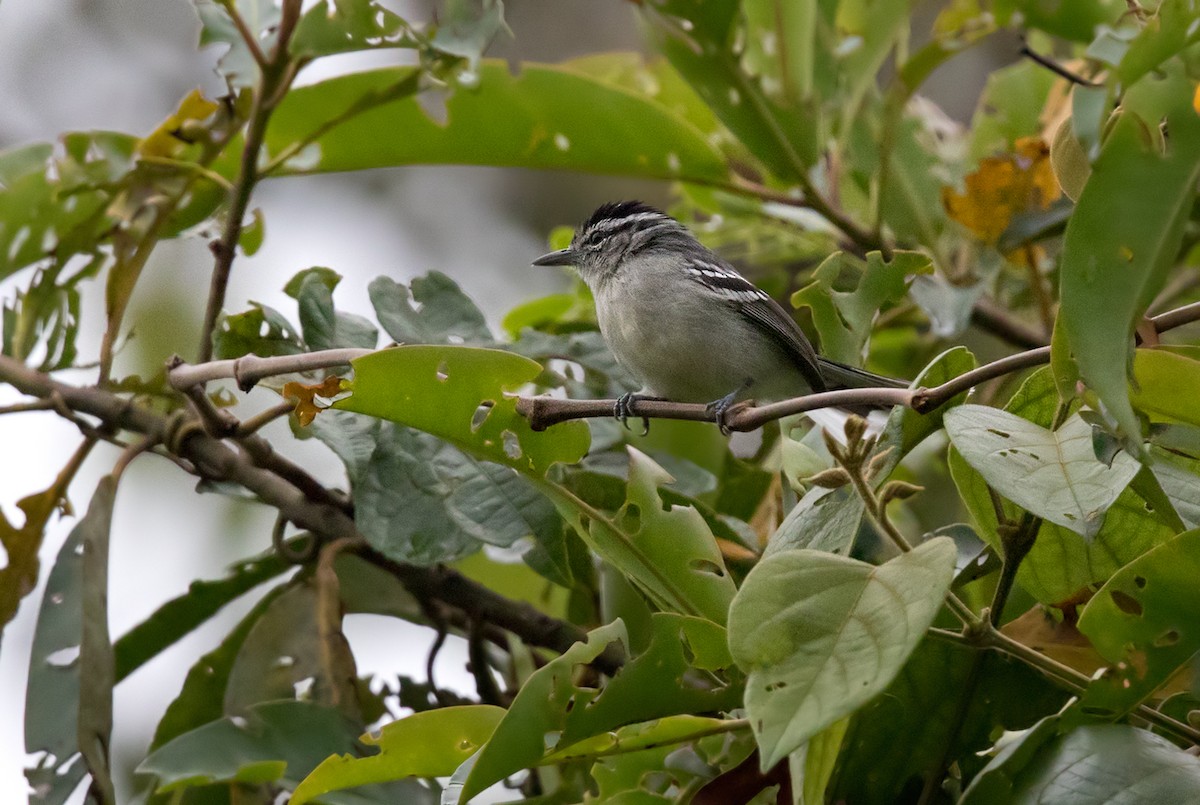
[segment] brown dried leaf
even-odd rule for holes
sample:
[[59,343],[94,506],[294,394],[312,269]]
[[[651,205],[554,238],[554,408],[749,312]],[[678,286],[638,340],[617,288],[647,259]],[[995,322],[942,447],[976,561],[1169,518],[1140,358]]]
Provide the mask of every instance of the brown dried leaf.
[[285,384],[282,390],[282,395],[287,401],[296,400],[295,412],[299,424],[306,427],[313,421],[318,413],[328,407],[328,404],[317,399],[319,397],[327,400],[336,396],[342,391],[342,378],[332,374],[319,384],[307,385],[293,381]]
[[1049,160],[1050,148],[1042,138],[1022,138],[1016,142],[1016,152],[983,159],[977,170],[965,177],[966,193],[960,193],[948,186],[942,188],[942,200],[949,216],[969,229],[984,243],[995,244],[1015,214],[1032,209],[1046,209],[1063,194]]

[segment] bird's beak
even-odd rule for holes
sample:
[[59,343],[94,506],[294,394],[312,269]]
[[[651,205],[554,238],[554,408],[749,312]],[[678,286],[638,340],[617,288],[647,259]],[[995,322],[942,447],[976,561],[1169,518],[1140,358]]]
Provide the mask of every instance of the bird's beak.
[[573,266],[577,264],[577,253],[573,250],[568,248],[546,254],[532,261],[532,265],[539,266]]

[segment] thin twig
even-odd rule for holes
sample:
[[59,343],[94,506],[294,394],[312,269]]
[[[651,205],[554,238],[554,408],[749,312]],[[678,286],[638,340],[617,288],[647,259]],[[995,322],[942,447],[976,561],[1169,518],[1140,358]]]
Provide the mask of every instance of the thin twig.
[[288,52],[289,41],[298,19],[301,5],[300,0],[284,0],[274,46],[269,57],[260,61],[260,79],[254,91],[237,177],[230,192],[229,205],[221,237],[210,245],[214,256],[214,264],[198,352],[200,362],[207,362],[212,356],[212,337],[221,311],[250,199],[259,177],[257,164],[269,121],[276,106],[296,75],[298,64],[290,60]]
[[255,433],[263,427],[272,422],[291,413],[295,408],[295,404],[291,402],[281,402],[242,421],[237,428],[234,434],[235,438],[242,438]]
[[1098,84],[1077,74],[1061,65],[1056,61],[1031,49],[1023,39],[1020,53],[1059,76],[1074,84],[1086,87],[1096,87]]
[[180,391],[215,380],[224,379],[234,379],[241,391],[248,391],[264,378],[293,373],[303,373],[321,369],[348,367],[351,361],[374,351],[360,348],[342,348],[290,355],[266,357],[249,354],[240,358],[189,364],[178,358],[173,358],[168,364],[167,381],[172,388]]
[[971,312],[971,323],[981,329],[1011,344],[1028,349],[1040,347],[1047,344],[1046,335],[1035,328],[1017,319],[995,301],[987,297],[981,297],[974,305]]

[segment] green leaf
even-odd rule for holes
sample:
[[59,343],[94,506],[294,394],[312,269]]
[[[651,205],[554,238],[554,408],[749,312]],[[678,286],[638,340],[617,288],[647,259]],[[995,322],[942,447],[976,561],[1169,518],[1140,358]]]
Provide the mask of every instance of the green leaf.
[[660,494],[657,486],[671,482],[671,477],[648,457],[630,447],[630,468],[625,505],[611,518],[594,509],[563,488],[544,484],[539,485],[588,546],[625,575],[660,609],[705,618],[717,624],[725,624],[730,602],[736,590],[711,531],[698,511],[688,506],[666,504]]
[[835,767],[850,720],[847,718],[833,724],[811,739],[797,751],[789,755],[789,767],[793,780],[793,785],[800,788],[798,797],[794,796],[793,801],[801,804],[810,803],[822,803],[826,801],[826,791],[833,774]]
[[[964,391],[930,412],[919,413],[905,406],[898,406],[892,410],[886,428],[880,438],[880,448],[895,447],[879,477],[886,476],[902,459],[929,436],[942,429],[945,414],[966,399],[968,392]],[[933,359],[912,382],[912,388],[934,388],[950,381],[977,367],[977,359],[967,348],[959,346],[950,348]]]
[[[807,491],[787,515],[769,539],[764,555],[769,556],[784,550],[804,548],[848,555],[858,534],[864,508],[861,498],[849,487],[832,490],[815,487]],[[892,449],[875,477],[876,483],[883,483],[903,458],[927,437],[941,429],[943,413],[962,402],[966,395],[965,391],[933,411],[921,414],[901,405],[892,410],[880,441],[878,451]],[[976,367],[975,357],[965,347],[953,347],[935,358],[912,383],[914,388],[938,386]]]
[[542,367],[527,358],[501,351],[454,346],[401,346],[369,354],[352,361],[356,376],[347,384],[352,395],[335,403],[333,407],[392,420],[442,438],[473,455],[514,468],[525,474],[540,478],[555,462],[575,463],[587,452],[588,427],[579,422],[566,423],[544,432],[535,432],[516,411],[514,399],[506,395],[539,376]]
[[1131,86],[1147,73],[1178,53],[1200,42],[1200,29],[1195,26],[1197,13],[1194,5],[1184,0],[1165,0],[1159,4],[1155,14],[1129,43],[1116,71],[1124,86]]
[[228,684],[229,674],[238,654],[251,630],[276,599],[292,588],[290,583],[284,583],[270,590],[225,637],[217,647],[203,656],[189,669],[179,694],[168,706],[157,726],[151,745],[154,749],[199,726],[221,718],[224,714],[223,704]]
[[206,621],[227,604],[259,585],[287,571],[291,566],[274,552],[264,556],[234,563],[231,574],[218,580],[195,580],[190,583],[187,592],[161,605],[145,620],[125,633],[115,644],[116,680],[120,681],[142,665]]
[[499,0],[443,0],[443,10],[431,45],[442,52],[466,59],[472,74],[476,70],[483,53],[498,33],[508,30],[503,18],[503,2]]
[[1094,680],[1079,703],[1086,713],[1107,718],[1119,718],[1151,694],[1200,649],[1200,631],[1192,615],[1200,604],[1200,590],[1195,583],[1200,567],[1200,529],[1184,533],[1146,553],[1114,574],[1088,603],[1079,619],[1079,627],[1099,653],[1113,665],[1104,676]]
[[604,756],[610,754],[627,753],[660,746],[680,745],[701,736],[727,730],[729,722],[722,719],[710,718],[691,715],[676,715],[629,726],[574,743],[543,758],[544,764],[554,764],[575,758]]
[[426,276],[413,279],[408,288],[386,276],[377,277],[368,287],[370,298],[380,324],[393,340],[402,344],[444,344],[456,339],[469,344],[488,344],[494,341],[483,314],[452,279],[438,272],[431,272]]
[[289,50],[295,57],[308,58],[377,48],[414,47],[421,44],[406,21],[379,3],[342,0],[320,0],[301,17],[289,42]]
[[[186,733],[151,753],[138,765],[137,772],[157,775],[160,781],[159,792],[178,792],[189,787],[221,782],[253,784],[274,783],[288,789],[293,788],[326,758],[334,754],[363,756],[366,749],[355,740],[359,730],[335,710],[300,701],[278,701],[255,705],[242,717],[217,720]],[[381,787],[375,786],[356,792],[353,798],[335,795],[325,799],[328,803],[409,802],[430,805],[437,800],[430,790],[412,780]]]
[[[36,793],[30,797],[30,802],[47,805],[65,802],[90,767],[107,771],[107,757],[99,756],[96,741],[105,740],[111,727],[112,664],[107,644],[106,608],[97,604],[97,595],[107,592],[93,563],[99,558],[107,559],[107,551],[88,560],[86,551],[106,547],[96,544],[97,537],[106,542],[116,485],[108,475],[100,483],[85,516],[71,530],[49,575],[33,639],[25,701],[25,738],[27,754],[38,755],[38,766],[25,769],[26,777]],[[79,757],[83,734],[88,735],[86,762]],[[80,680],[85,662],[88,676],[86,682]],[[111,780],[98,783],[111,792]]]
[[745,703],[762,755],[761,767],[766,770],[827,727],[850,714],[886,688],[904,664],[941,607],[953,574],[955,547],[950,539],[936,538],[880,566],[812,550],[783,551],[761,561],[748,575],[730,611],[730,649],[739,666],[749,673]]
[[11,524],[4,514],[0,511],[0,544],[6,556],[6,564],[0,571],[0,631],[16,614],[22,599],[37,587],[40,565],[38,554],[43,542],[45,529],[51,517],[57,509],[63,493],[64,478],[60,476],[56,483],[44,491],[23,498],[16,503],[25,519],[19,528]]
[[1151,451],[1153,462],[1150,469],[1170,504],[1182,521],[1185,526],[1191,528],[1200,527],[1200,462],[1170,453],[1154,446]]
[[268,306],[252,303],[252,308],[244,313],[222,316],[213,335],[214,354],[217,359],[230,359],[252,354],[264,357],[299,354],[306,351],[297,331],[283,315]]
[[265,220],[261,208],[255,208],[252,213],[252,221],[244,226],[239,237],[238,242],[243,254],[247,256],[252,256],[260,249],[265,237]]
[[[1040,602],[1049,605],[1061,604],[1089,585],[1102,582],[1123,565],[1173,536],[1175,532],[1147,510],[1145,503],[1132,489],[1126,489],[1108,510],[1099,533],[1090,541],[1075,532],[1052,523],[1043,522],[1033,547],[1018,571],[1018,583]],[[996,550],[1001,550],[996,512],[986,481],[951,447],[949,463],[952,477],[980,535]],[[1046,428],[1053,420],[1060,401],[1051,370],[1047,367],[1034,372],[1005,406],[1007,411]],[[1020,509],[1005,501],[1003,507],[1009,522],[1015,522],[1020,516]]]
[[[834,360],[856,366],[861,364],[863,352],[875,318],[882,307],[905,298],[909,276],[932,273],[932,264],[928,256],[920,253],[897,251],[890,262],[885,262],[880,252],[870,252],[866,262],[847,254],[839,252],[832,255],[815,270],[812,282],[792,295],[791,302],[795,308],[810,307],[820,337],[822,354]],[[838,290],[843,272],[856,276],[858,280],[853,291]]]
[[427,778],[448,776],[490,738],[505,713],[504,709],[488,705],[449,707],[408,716],[385,725],[377,736],[368,733],[360,738],[363,744],[378,747],[378,753],[363,757],[356,754],[341,754],[328,757],[297,786],[289,802],[301,805],[329,792],[366,784],[415,777]]
[[818,153],[816,133],[817,110],[784,106],[766,95],[758,80],[745,71],[734,48],[739,3],[732,0],[708,0],[700,4],[694,0],[662,0],[642,5],[654,46],[687,81],[732,134],[776,177],[795,180],[805,168],[816,160]]
[[[728,174],[722,157],[698,130],[652,101],[560,67],[526,64],[518,77],[510,74],[505,63],[486,60],[479,67],[479,88],[455,92],[446,102],[447,121],[442,125],[429,118],[403,82],[415,75],[412,68],[385,68],[342,76],[291,91],[273,115],[266,139],[270,154],[296,153],[296,161],[283,164],[284,173],[328,172],[413,164],[466,164],[563,169],[690,181],[721,182]],[[381,132],[401,132],[405,136],[381,136]],[[404,97],[393,97],[404,88]]]
[[1069,696],[1023,662],[992,652],[978,654],[974,649],[927,637],[886,690],[855,714],[842,744],[844,748],[830,791],[830,802],[881,802],[916,800],[928,775],[941,772],[945,761],[953,760],[966,781],[988,762],[980,755],[1002,732],[1024,729],[1063,706]]
[[232,88],[249,87],[258,79],[259,69],[250,50],[233,19],[224,6],[231,3],[235,6],[262,52],[269,52],[274,43],[280,16],[280,6],[269,0],[193,0],[201,25],[199,44],[202,48],[213,45],[223,47],[223,53],[218,63],[218,70]]
[[[625,626],[620,620],[590,632],[586,643],[578,643],[532,675],[525,683],[489,741],[476,758],[460,801],[464,801],[493,783],[526,767],[595,753],[601,745],[611,746],[612,737],[605,737],[594,743],[586,741],[623,725],[672,715],[733,709],[740,700],[740,687],[724,681],[718,676],[697,671],[705,666],[729,666],[731,661],[721,645],[724,631],[713,623],[666,613],[653,615],[651,641],[645,651],[628,661],[601,690],[572,683],[575,666],[592,661],[611,643],[617,643],[629,653]],[[689,655],[714,661],[695,667],[689,661]]]
[[91,132],[63,134],[61,150],[46,142],[0,151],[0,218],[5,224],[0,233],[0,280],[22,268],[52,257],[61,267],[75,254],[93,254],[100,239],[113,226],[115,214],[107,210],[113,199],[112,186],[131,169],[137,137],[113,132]]
[[769,557],[788,550],[808,549],[844,555],[848,554],[858,533],[865,508],[861,497],[848,487],[831,490],[819,487],[810,488],[789,512],[769,539],[763,556]]
[[1200,362],[1187,356],[1159,349],[1139,349],[1134,352],[1133,378],[1130,391],[1130,401],[1137,410],[1150,415],[1152,419],[1196,425],[1200,425],[1200,414],[1190,402],[1195,400],[1200,392]]
[[1090,538],[1100,531],[1107,511],[1141,468],[1136,459],[1126,453],[1115,455],[1110,467],[1096,459],[1092,446],[1091,426],[1077,415],[1070,418],[1056,431],[1050,431],[1006,411],[978,405],[961,405],[945,414],[944,424],[952,442],[962,456],[999,493],[1031,513]]
[[347,347],[375,349],[378,339],[378,332],[375,326],[360,316],[335,311],[332,296],[333,289],[341,281],[341,276],[325,268],[315,268],[297,273],[284,289],[296,298],[299,309],[299,317],[304,339],[311,351]]
[[1014,745],[997,756],[972,783],[961,800],[962,805],[987,805],[998,802],[1066,803],[1084,805],[1119,802],[1190,802],[1200,788],[1200,760],[1150,732],[1124,725],[1097,725],[1081,727],[1061,736],[1054,736],[1052,719],[1048,728],[1032,733],[1032,746],[1022,752],[1022,745]]
[[989,72],[987,83],[971,122],[970,147],[968,158],[970,165],[1001,152],[1011,152],[1019,138],[1037,135],[1043,128],[1040,119],[1049,93],[1057,78],[1051,71],[1029,59]]
[[1200,174],[1200,120],[1191,105],[1192,84],[1178,76],[1167,76],[1162,87],[1172,102],[1166,114],[1166,125],[1172,134],[1165,155],[1145,142],[1142,121],[1133,113],[1122,114],[1113,125],[1066,229],[1061,267],[1062,333],[1072,348],[1081,378],[1094,391],[1123,431],[1128,449],[1140,442],[1141,430],[1129,400],[1128,384],[1134,326],[1162,285],[1180,247],[1184,224],[1190,215]]
[[301,577],[299,581],[273,600],[250,629],[230,667],[222,707],[225,715],[241,715],[259,702],[297,698],[296,685],[311,679],[310,698],[317,704],[335,706],[349,718],[358,721],[361,717],[359,703],[354,697],[343,695],[347,680],[339,677],[329,654],[328,625],[320,622],[319,593],[313,577]]
[[[521,769],[534,766],[546,752],[548,738],[562,729],[568,707],[574,709],[574,699],[585,692],[573,684],[572,678],[575,665],[592,662],[614,643],[625,649],[628,641],[624,624],[619,620],[589,632],[586,642],[576,643],[565,652],[536,671],[522,686],[504,718],[497,727],[488,743],[470,763],[469,773],[458,801],[464,803],[493,783]],[[596,692],[588,688],[589,698]]]
[[1097,0],[1087,3],[1047,3],[1040,0],[997,0],[992,4],[997,22],[1006,26],[1012,18],[1019,19],[1021,25],[1080,43],[1090,42],[1096,34],[1097,27],[1104,24],[1115,25],[1126,10],[1126,5],[1118,0]]
[[392,559],[422,564],[451,561],[476,551],[483,544],[509,547],[524,537],[533,537],[540,542],[550,541],[561,530],[560,519],[553,505],[513,469],[475,458],[443,440],[417,430],[341,411],[323,412],[312,425],[315,435],[333,448],[346,463],[351,483],[357,524],[371,545]]

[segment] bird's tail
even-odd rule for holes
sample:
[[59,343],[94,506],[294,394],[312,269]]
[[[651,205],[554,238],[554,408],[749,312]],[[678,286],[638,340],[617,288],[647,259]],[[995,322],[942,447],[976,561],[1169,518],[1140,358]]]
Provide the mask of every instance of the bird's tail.
[[910,385],[908,381],[889,378],[819,356],[818,360],[821,374],[829,389],[885,387],[890,388],[906,388]]

